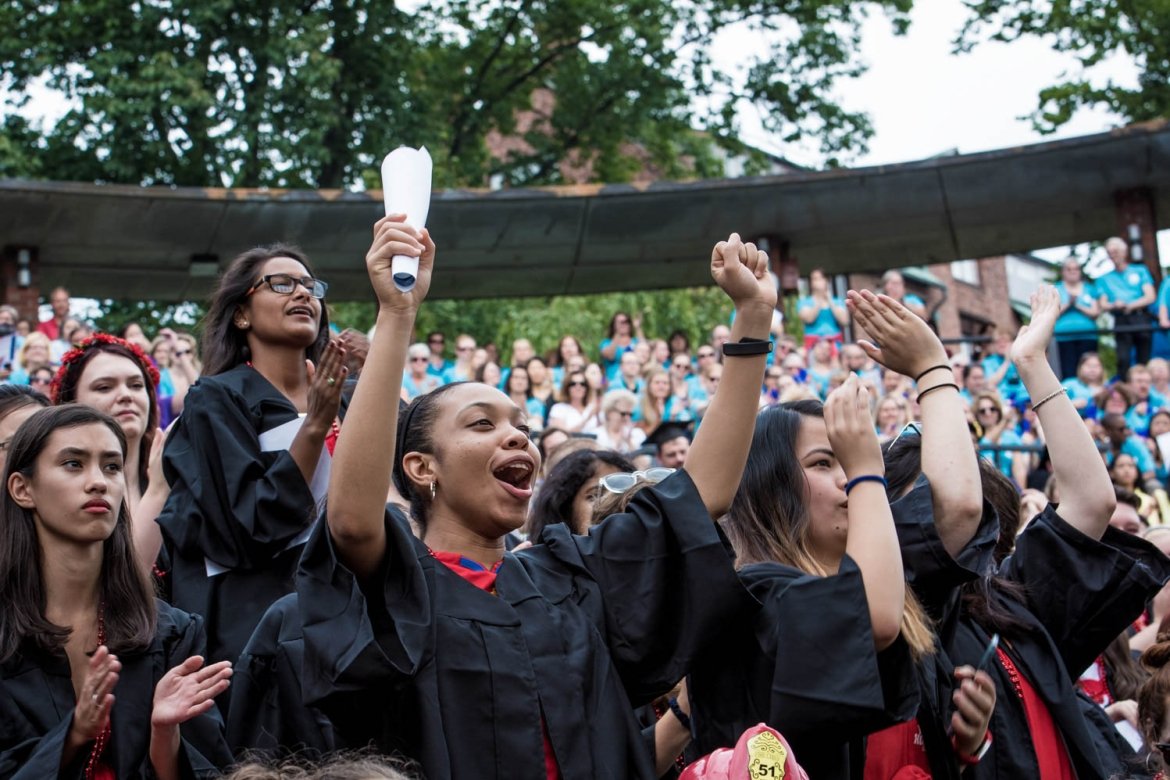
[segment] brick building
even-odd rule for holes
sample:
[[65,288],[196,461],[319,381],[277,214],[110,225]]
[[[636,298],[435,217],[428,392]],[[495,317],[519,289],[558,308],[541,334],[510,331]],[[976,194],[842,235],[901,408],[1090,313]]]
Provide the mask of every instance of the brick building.
[[[908,291],[915,293],[926,302],[927,311],[941,338],[946,341],[955,340],[948,347],[959,350],[970,348],[971,341],[958,341],[985,336],[994,326],[1016,330],[1027,315],[1029,295],[1041,283],[1055,281],[1058,277],[1058,266],[1032,255],[1009,255],[902,268]],[[848,288],[877,289],[881,274],[856,273],[846,276],[843,285]]]

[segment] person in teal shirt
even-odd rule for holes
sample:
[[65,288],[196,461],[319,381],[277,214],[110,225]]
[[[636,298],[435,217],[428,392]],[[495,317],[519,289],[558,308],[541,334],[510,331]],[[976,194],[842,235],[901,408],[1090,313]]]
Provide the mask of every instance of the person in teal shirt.
[[848,322],[848,312],[842,299],[831,295],[829,279],[822,269],[813,269],[809,275],[809,295],[799,298],[797,305],[798,314],[804,324],[805,350],[810,350],[819,340],[826,339],[831,342],[841,343],[843,336],[843,328]]
[[1102,308],[1114,315],[1116,331],[1118,375],[1125,376],[1130,366],[1136,363],[1146,364],[1151,356],[1152,338],[1150,329],[1151,321],[1147,308],[1157,300],[1152,277],[1145,265],[1129,263],[1129,248],[1124,240],[1118,237],[1112,237],[1106,241],[1105,247],[1116,268],[1097,280]]
[[1163,279],[1158,291],[1155,306],[1159,329],[1155,331],[1152,346],[1152,354],[1157,357],[1170,358],[1170,317],[1170,274]]
[[1085,279],[1079,261],[1074,257],[1069,257],[1061,265],[1061,280],[1054,285],[1059,295],[1062,309],[1055,326],[1054,333],[1059,353],[1061,380],[1075,378],[1078,362],[1083,354],[1098,351],[1098,341],[1096,319],[1101,312],[1098,300],[1100,294],[1094,282]]
[[901,272],[895,269],[890,269],[883,274],[881,281],[881,287],[882,293],[902,304],[913,313],[925,320],[927,316],[925,303],[923,299],[912,293],[907,293],[904,277]]

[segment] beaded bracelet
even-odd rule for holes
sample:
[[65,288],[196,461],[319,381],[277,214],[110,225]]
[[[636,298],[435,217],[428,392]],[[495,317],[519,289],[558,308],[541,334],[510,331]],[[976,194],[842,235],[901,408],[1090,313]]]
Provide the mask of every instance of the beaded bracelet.
[[863,482],[876,482],[881,484],[884,488],[888,487],[887,481],[882,475],[871,474],[867,475],[861,475],[850,480],[846,483],[845,492],[847,496],[856,485]]
[[1045,403],[1062,394],[1067,394],[1067,388],[1061,387],[1061,388],[1051,393],[1032,405],[1032,410],[1037,411]]
[[918,392],[917,401],[920,403],[923,398],[929,393],[941,388],[948,387],[952,388],[959,392],[960,388],[956,383],[951,382],[949,383],[941,383]]
[[926,375],[937,370],[944,369],[950,370],[951,366],[944,364],[937,364],[923,371],[914,379],[915,383],[919,382]]

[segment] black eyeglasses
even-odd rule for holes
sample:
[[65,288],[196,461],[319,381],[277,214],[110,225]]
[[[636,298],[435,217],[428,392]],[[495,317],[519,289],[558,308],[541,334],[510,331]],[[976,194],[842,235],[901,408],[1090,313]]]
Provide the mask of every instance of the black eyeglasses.
[[570,381],[567,386],[571,388],[574,387],[587,387],[587,383],[583,381]]
[[284,295],[290,295],[294,293],[298,284],[305,287],[314,299],[321,299],[325,297],[328,286],[325,282],[307,276],[298,278],[288,274],[270,274],[264,276],[248,290],[247,295],[249,296],[256,292],[260,287],[266,284],[276,293]]
[[992,413],[998,413],[999,409],[995,407],[989,407],[984,407],[978,408],[977,413],[981,414]]
[[1170,742],[1159,742],[1157,743],[1152,743],[1151,747],[1159,752],[1164,762],[1170,765]]

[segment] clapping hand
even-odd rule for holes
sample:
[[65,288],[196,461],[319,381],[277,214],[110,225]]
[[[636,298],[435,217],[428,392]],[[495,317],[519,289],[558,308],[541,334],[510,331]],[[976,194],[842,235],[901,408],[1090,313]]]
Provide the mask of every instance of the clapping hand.
[[103,645],[98,647],[90,659],[84,680],[79,691],[71,726],[71,730],[78,744],[84,744],[95,740],[105,727],[108,722],[115,698],[112,692],[119,678],[121,662]]
[[869,394],[860,380],[852,373],[839,388],[829,394],[824,407],[824,416],[828,437],[834,453],[848,478],[864,475],[884,475],[884,463],[879,442],[873,424],[869,404]]
[[167,672],[156,686],[151,716],[151,724],[153,728],[177,726],[211,709],[215,698],[229,687],[232,671],[230,662],[222,661],[205,667],[203,656],[192,656]]
[[1060,312],[1059,293],[1050,285],[1042,285],[1032,293],[1030,299],[1032,316],[1029,324],[1022,327],[1010,349],[1010,357],[1017,365],[1036,360],[1046,360],[1046,352],[1053,335],[1054,327]]
[[896,372],[913,378],[932,367],[949,363],[941,342],[926,322],[897,301],[885,295],[877,295],[867,290],[847,292],[847,306],[856,321],[877,343],[861,339],[857,343],[875,361]]

